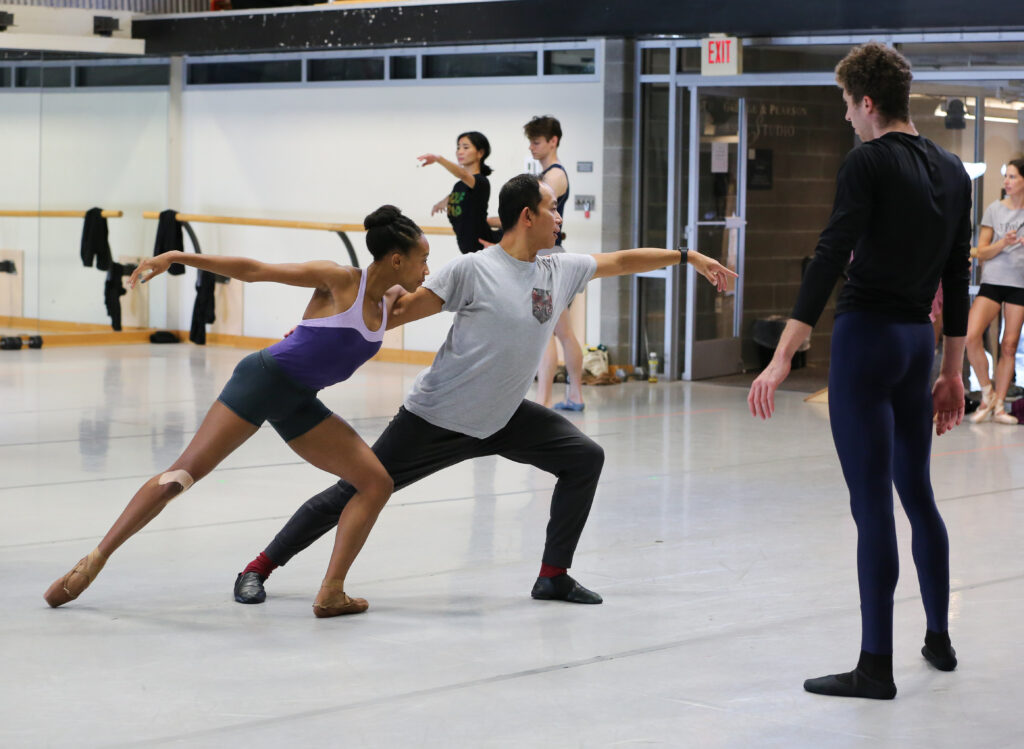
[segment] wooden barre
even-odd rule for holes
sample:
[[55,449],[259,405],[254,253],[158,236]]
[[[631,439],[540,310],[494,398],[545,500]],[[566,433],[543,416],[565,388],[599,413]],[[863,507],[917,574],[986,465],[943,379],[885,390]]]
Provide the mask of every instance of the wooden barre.
[[[84,218],[87,211],[57,210],[30,211],[0,210],[0,217],[38,217],[53,218],[57,217],[68,218]],[[123,216],[123,211],[117,210],[108,210],[104,209],[101,213],[102,218],[119,218]]]
[[[283,228],[319,230],[335,232],[363,232],[366,228],[361,224],[351,224],[271,219],[261,219],[219,216],[199,214],[176,213],[176,218],[179,222],[224,224],[250,226],[261,226]],[[454,231],[449,227],[421,227],[424,234],[447,235],[454,235]],[[146,219],[159,219],[160,212],[153,211],[145,211],[142,216]]]

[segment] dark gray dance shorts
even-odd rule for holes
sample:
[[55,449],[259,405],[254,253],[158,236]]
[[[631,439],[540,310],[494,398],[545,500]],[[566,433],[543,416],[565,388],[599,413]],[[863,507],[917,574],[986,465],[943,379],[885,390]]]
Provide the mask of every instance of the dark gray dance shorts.
[[290,441],[304,434],[333,414],[318,398],[315,390],[297,382],[285,373],[273,357],[263,349],[245,357],[238,363],[231,377],[217,399],[241,418],[258,427],[267,420],[286,442]]

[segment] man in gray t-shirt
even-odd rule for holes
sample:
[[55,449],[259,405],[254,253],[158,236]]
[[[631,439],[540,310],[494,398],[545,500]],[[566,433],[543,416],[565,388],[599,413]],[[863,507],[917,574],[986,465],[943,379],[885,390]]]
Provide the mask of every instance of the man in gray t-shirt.
[[[588,515],[603,464],[603,449],[558,413],[525,398],[543,349],[561,312],[591,278],[639,273],[686,260],[721,291],[732,273],[716,261],[694,252],[644,248],[589,256],[560,254],[537,258],[538,251],[552,247],[562,225],[553,191],[526,173],[507,182],[499,195],[499,214],[504,232],[501,244],[458,258],[426,281],[421,289],[397,298],[388,319],[388,328],[447,310],[456,313],[452,328],[431,366],[418,377],[403,406],[372,447],[398,490],[443,468],[471,458],[494,454],[532,465],[559,477],[553,492],[540,574],[530,595],[536,599],[601,604],[602,597],[578,584],[567,572]],[[335,526],[357,489],[343,480],[303,504],[262,553],[276,568]],[[263,575],[250,570],[239,575],[235,585],[235,599],[243,604],[264,601]]]
[[482,439],[502,428],[516,411],[531,385],[537,365],[560,314],[593,276],[598,265],[592,255],[543,256],[529,262],[513,258],[500,244],[457,259],[426,280],[424,286],[443,301],[442,309],[456,314],[453,325],[431,366],[420,374],[403,404],[408,410],[435,425]]

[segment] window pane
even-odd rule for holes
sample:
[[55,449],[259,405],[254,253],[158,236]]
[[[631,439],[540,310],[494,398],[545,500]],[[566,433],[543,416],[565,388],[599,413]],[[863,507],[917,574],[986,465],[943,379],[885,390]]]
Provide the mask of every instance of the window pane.
[[668,146],[669,84],[643,84],[642,96],[641,171],[640,229],[641,245],[652,247],[664,247],[667,239],[666,225],[668,180]]
[[349,58],[315,59],[309,60],[307,72],[307,80],[312,81],[380,80],[384,79],[384,58]]
[[92,66],[76,68],[76,85],[80,87],[119,86],[165,86],[169,84],[170,76],[169,65],[114,65],[112,66]]
[[684,73],[697,73],[701,72],[700,47],[686,47],[677,49],[677,72]]
[[595,51],[591,49],[573,49],[571,50],[552,50],[544,52],[544,73],[548,75],[586,75],[595,73]]
[[71,87],[71,67],[18,67],[16,71],[16,83],[18,87],[30,88]]
[[532,52],[514,53],[447,54],[423,55],[423,78],[484,77],[519,76],[532,76],[537,74],[537,55]]
[[743,72],[831,72],[842,58],[850,51],[852,44],[841,45],[791,45],[759,46],[743,45]]
[[670,50],[667,48],[655,48],[653,49],[644,49],[642,55],[642,74],[669,74]]
[[0,68],[0,87],[9,87],[11,80],[11,68]]
[[301,81],[301,60],[285,60],[279,61],[239,62],[223,63],[193,63],[188,66],[188,83],[192,85],[223,84],[242,84],[296,82]]
[[391,57],[390,74],[390,79],[416,79],[416,57],[412,56]]

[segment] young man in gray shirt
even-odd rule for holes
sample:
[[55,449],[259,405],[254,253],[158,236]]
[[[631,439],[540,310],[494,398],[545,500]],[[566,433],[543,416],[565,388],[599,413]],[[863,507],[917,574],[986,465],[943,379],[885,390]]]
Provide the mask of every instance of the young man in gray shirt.
[[[567,574],[594,497],[604,458],[603,449],[562,416],[535,402],[524,400],[559,315],[592,278],[637,273],[687,261],[721,291],[734,273],[717,262],[696,252],[645,248],[593,255],[558,254],[537,258],[538,252],[552,247],[560,233],[561,219],[552,189],[526,173],[505,183],[499,196],[499,214],[504,232],[502,243],[456,259],[426,281],[421,289],[398,298],[388,319],[389,328],[447,310],[455,313],[454,322],[432,365],[420,374],[400,410],[372,447],[398,490],[441,469],[475,457],[498,455],[556,474],[541,570],[531,593],[534,599],[601,604],[601,596],[583,587]],[[263,583],[270,572],[337,525],[341,512],[356,490],[343,479],[303,504],[261,554],[237,576],[234,599],[242,603],[258,603],[266,599]],[[366,608],[361,600],[352,613]]]

